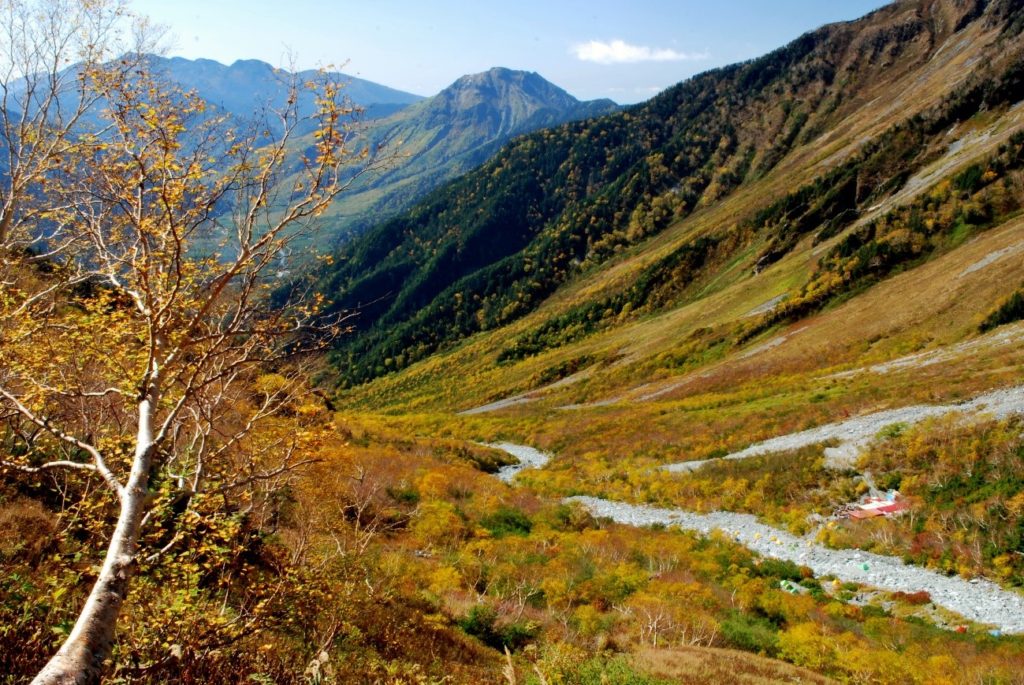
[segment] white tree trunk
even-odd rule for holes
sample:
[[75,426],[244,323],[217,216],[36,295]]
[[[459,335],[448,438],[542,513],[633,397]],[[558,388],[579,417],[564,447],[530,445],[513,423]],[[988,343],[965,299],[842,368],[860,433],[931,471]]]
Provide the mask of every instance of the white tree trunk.
[[92,685],[99,683],[114,642],[116,622],[128,591],[129,581],[134,568],[134,558],[144,512],[153,451],[153,416],[156,404],[156,389],[151,387],[150,394],[139,403],[138,434],[131,473],[124,489],[118,520],[109,544],[103,566],[72,631],[59,650],[33,680],[31,685]]

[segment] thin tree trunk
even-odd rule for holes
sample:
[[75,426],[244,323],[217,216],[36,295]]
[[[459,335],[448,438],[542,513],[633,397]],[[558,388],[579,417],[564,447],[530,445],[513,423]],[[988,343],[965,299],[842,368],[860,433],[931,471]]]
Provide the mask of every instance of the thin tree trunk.
[[0,247],[6,245],[12,222],[12,218],[15,210],[15,203],[10,199],[0,211]]
[[104,564],[72,631],[59,650],[33,680],[31,685],[94,685],[99,683],[114,643],[116,622],[129,588],[129,581],[134,569],[134,558],[144,512],[153,451],[152,418],[156,403],[155,390],[151,390],[150,395],[139,403],[139,428],[132,469],[122,497],[118,521],[108,547]]

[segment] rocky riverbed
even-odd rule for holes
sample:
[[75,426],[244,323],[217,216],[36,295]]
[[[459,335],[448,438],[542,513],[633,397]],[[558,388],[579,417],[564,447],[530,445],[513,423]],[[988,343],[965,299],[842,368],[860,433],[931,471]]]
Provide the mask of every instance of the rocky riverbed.
[[616,502],[588,496],[578,496],[567,500],[579,502],[595,516],[607,517],[618,523],[636,526],[662,524],[707,534],[717,530],[739,543],[765,556],[790,561],[811,568],[816,576],[831,575],[843,581],[851,581],[890,591],[914,592],[927,591],[935,603],[978,623],[989,624],[1007,633],[1024,633],[1024,595],[1007,590],[988,580],[951,577],[920,567],[904,564],[900,559],[857,550],[828,549],[809,538],[798,537],[760,522],[752,515],[718,511],[706,514]]
[[[1024,633],[1024,595],[1007,590],[988,580],[951,577],[923,568],[906,564],[897,558],[856,550],[832,549],[819,544],[809,537],[799,537],[760,522],[753,515],[721,511],[702,514],[681,510],[630,504],[586,496],[568,497],[566,502],[578,502],[596,516],[609,518],[618,523],[636,526],[661,524],[708,534],[716,530],[763,556],[787,560],[808,567],[818,576],[831,575],[842,581],[851,581],[889,591],[916,592],[927,591],[935,603],[976,622],[993,626],[1006,633]],[[499,442],[488,445],[505,451],[521,460],[518,464],[503,467],[496,476],[508,483],[524,468],[541,468],[549,461],[550,455],[528,446]],[[997,396],[1003,399],[1015,396],[1011,393]],[[1024,390],[1014,389],[1023,395]]]
[[489,447],[502,450],[518,459],[518,463],[501,467],[496,474],[499,479],[509,484],[518,473],[527,468],[541,468],[551,459],[550,455],[531,447],[505,442],[483,443]]
[[[789,451],[816,444],[838,440],[838,445],[824,450],[827,466],[839,468],[852,466],[860,452],[883,428],[896,424],[912,424],[931,418],[959,411],[966,416],[986,415],[1001,419],[1017,413],[1024,413],[1024,386],[1016,386],[983,394],[965,403],[944,405],[915,405],[877,412],[766,440],[725,456],[720,459],[737,460],[770,453]],[[696,460],[666,465],[663,469],[674,472],[690,472],[712,460]]]

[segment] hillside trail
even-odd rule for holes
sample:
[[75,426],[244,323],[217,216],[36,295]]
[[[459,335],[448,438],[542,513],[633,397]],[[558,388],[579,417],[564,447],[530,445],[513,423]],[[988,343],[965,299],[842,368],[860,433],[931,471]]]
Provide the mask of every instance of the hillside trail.
[[547,392],[571,385],[587,377],[592,374],[592,369],[587,368],[561,379],[531,390],[458,412],[457,415],[467,416],[497,411],[522,404],[526,404],[541,399]]
[[[665,525],[698,532],[706,535],[716,530],[738,543],[764,556],[793,562],[810,568],[817,576],[830,575],[842,581],[854,582],[889,591],[916,592],[927,591],[934,603],[975,622],[992,626],[1006,633],[1024,633],[1024,595],[1007,590],[988,580],[953,577],[905,563],[899,558],[850,549],[832,549],[817,543],[811,534],[799,537],[759,521],[753,515],[722,511],[701,514],[679,509],[637,505],[588,496],[575,496],[564,501],[578,503],[596,516],[609,518],[618,523],[634,526]],[[542,468],[552,456],[532,447],[505,442],[489,444],[520,459],[522,463],[502,468],[496,476],[510,484],[515,476],[526,468]]]
[[920,369],[943,363],[953,363],[984,352],[995,352],[1008,347],[1024,343],[1024,322],[1002,326],[990,333],[954,344],[934,349],[917,352],[879,363],[832,373],[821,378],[826,379],[834,379],[845,378],[868,373],[879,375],[886,375],[893,372],[909,369]]

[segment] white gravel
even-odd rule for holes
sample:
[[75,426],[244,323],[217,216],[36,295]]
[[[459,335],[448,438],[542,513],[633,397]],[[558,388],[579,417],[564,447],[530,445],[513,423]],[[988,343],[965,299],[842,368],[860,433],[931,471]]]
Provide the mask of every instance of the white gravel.
[[998,261],[1006,257],[1015,255],[1024,251],[1024,241],[1019,243],[991,252],[982,259],[964,269],[956,278],[961,278],[976,271],[981,270]]
[[528,468],[541,468],[550,460],[551,456],[532,447],[505,442],[482,443],[489,447],[505,451],[518,459],[520,463],[501,467],[496,474],[499,479],[509,484],[518,473]]
[[935,603],[978,623],[995,626],[1006,633],[1024,633],[1024,596],[1002,588],[988,580],[951,577],[916,566],[904,564],[901,559],[855,550],[835,550],[818,544],[808,537],[798,537],[760,522],[752,515],[727,512],[700,514],[680,510],[628,504],[579,495],[566,500],[579,502],[595,516],[610,518],[618,523],[635,526],[662,524],[707,534],[716,530],[763,556],[786,560],[808,567],[818,576],[831,575],[843,581],[851,581],[890,591],[914,592],[927,591]]
[[[986,393],[962,404],[938,405],[914,405],[896,409],[881,411],[840,422],[827,424],[811,429],[766,440],[725,456],[720,459],[738,460],[770,453],[783,452],[838,439],[840,445],[825,449],[826,464],[834,469],[851,466],[865,446],[885,427],[895,424],[913,424],[928,418],[940,416],[953,412],[968,414],[981,413],[1000,419],[1019,413],[1024,413],[1024,385]],[[714,460],[699,460],[666,465],[663,469],[673,472],[690,472]]]

